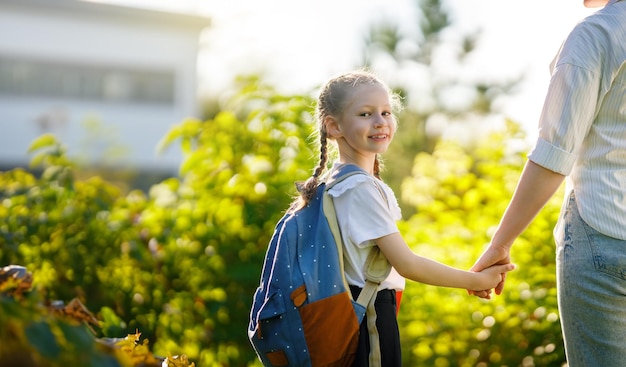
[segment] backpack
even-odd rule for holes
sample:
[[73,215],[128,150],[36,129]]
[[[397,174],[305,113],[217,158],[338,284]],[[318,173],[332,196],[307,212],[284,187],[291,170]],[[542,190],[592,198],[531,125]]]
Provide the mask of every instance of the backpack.
[[275,228],[265,258],[259,286],[254,294],[248,329],[248,337],[258,357],[264,366],[349,366],[353,362],[357,347],[361,321],[367,311],[371,350],[370,365],[374,366],[381,356],[375,324],[374,302],[378,286],[389,274],[391,267],[377,246],[373,246],[366,263],[366,285],[355,302],[344,275],[343,246],[332,199],[328,192],[331,187],[353,174],[367,174],[361,168],[350,164],[341,166],[323,179],[314,197],[308,205],[296,211],[290,211],[281,218]]

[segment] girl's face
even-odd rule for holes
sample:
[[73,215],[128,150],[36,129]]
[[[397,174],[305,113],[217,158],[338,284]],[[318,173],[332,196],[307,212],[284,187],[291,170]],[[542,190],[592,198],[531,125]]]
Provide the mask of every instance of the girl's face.
[[347,163],[355,163],[363,165],[369,165],[378,153],[382,153],[386,151],[394,135],[396,128],[396,123],[392,113],[392,107],[387,90],[381,85],[360,85],[348,94],[343,113],[339,116],[330,116],[330,122],[327,126],[330,136],[337,141],[341,160]]

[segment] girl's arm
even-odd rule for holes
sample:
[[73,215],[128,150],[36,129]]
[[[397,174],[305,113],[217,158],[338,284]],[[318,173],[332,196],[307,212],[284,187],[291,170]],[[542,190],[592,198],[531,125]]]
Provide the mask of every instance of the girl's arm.
[[514,268],[513,264],[497,265],[486,269],[481,272],[472,272],[461,270],[415,254],[408,246],[401,235],[397,232],[374,240],[389,261],[399,274],[408,279],[430,285],[475,290],[479,290],[492,289],[502,281],[502,273],[508,272]]

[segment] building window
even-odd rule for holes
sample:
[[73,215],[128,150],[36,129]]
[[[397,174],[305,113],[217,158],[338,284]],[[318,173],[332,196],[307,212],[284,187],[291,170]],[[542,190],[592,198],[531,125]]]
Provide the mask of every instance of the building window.
[[143,70],[127,68],[71,64],[42,61],[4,58],[0,57],[0,95],[5,95],[23,97],[42,97],[65,98],[118,102],[141,103],[174,104],[175,79],[173,71],[151,70]]

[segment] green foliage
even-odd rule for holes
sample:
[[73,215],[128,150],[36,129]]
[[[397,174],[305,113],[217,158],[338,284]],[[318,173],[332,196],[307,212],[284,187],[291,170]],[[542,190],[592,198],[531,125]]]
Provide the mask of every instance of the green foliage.
[[[307,143],[310,132],[310,98],[279,96],[272,90],[252,84],[244,87],[242,93],[233,97],[233,103],[238,109],[217,114],[213,119],[204,122],[188,120],[173,128],[163,141],[164,146],[176,140],[181,142],[185,155],[181,168],[182,180],[169,180],[150,189],[149,202],[137,223],[158,260],[158,270],[150,275],[160,277],[158,290],[166,292],[157,298],[144,293],[145,305],[137,309],[137,314],[146,314],[161,306],[170,311],[158,314],[152,327],[158,330],[156,350],[185,349],[188,356],[199,358],[200,365],[221,364],[241,365],[254,358],[245,333],[252,293],[257,286],[264,254],[274,225],[287,207],[295,190],[294,181],[308,178],[314,155]],[[187,344],[175,345],[175,340],[182,340]]]
[[[148,192],[134,191],[123,195],[115,186],[99,178],[78,180],[62,146],[53,136],[44,136],[33,143],[34,162],[44,170],[40,178],[21,169],[0,173],[0,264],[22,264],[34,273],[34,290],[46,302],[80,297],[101,322],[100,337],[113,338],[140,330],[158,355],[185,354],[199,366],[244,366],[257,364],[245,332],[252,295],[257,286],[265,250],[275,224],[295,194],[294,182],[308,178],[319,153],[310,147],[312,98],[301,96],[282,96],[252,80],[243,81],[241,92],[229,99],[223,111],[206,121],[187,120],[173,127],[162,143],[163,149],[178,141],[184,152],[180,178],[171,178],[152,186]],[[404,295],[400,319],[405,365],[454,366],[560,366],[564,358],[556,307],[552,231],[559,204],[555,198],[515,244],[513,258],[519,269],[509,275],[504,295],[489,301],[467,296],[465,292],[410,283]],[[440,142],[431,153],[417,154],[411,175],[403,181],[401,196],[415,213],[399,224],[403,234],[417,252],[461,268],[469,268],[480,253],[508,203],[524,161],[521,150],[512,150],[524,138],[517,125],[510,123],[507,130],[492,134],[469,149],[450,142]],[[0,318],[4,331],[35,348],[41,356],[64,355],[83,345],[84,330],[68,328],[31,313],[20,314],[15,304],[2,299]],[[52,340],[62,334],[69,344]]]
[[106,350],[98,345],[91,331],[84,325],[54,317],[41,304],[36,292],[23,299],[15,299],[4,294],[0,295],[0,352],[0,365],[11,367],[51,367],[74,366],[114,367],[131,366],[120,361],[111,350]]
[[97,178],[81,182],[74,181],[72,167],[65,157],[62,145],[51,136],[46,135],[34,142],[30,150],[39,152],[33,160],[45,168],[40,179],[20,169],[0,174],[0,224],[0,258],[2,264],[19,264],[39,271],[34,284],[47,292],[50,299],[70,299],[76,296],[77,291],[93,305],[102,304],[103,296],[98,290],[100,282],[95,270],[105,266],[108,260],[116,256],[114,233],[109,230],[106,218],[119,193],[115,187]]
[[[405,365],[452,366],[562,366],[564,355],[559,325],[555,287],[554,245],[551,235],[561,202],[557,194],[513,246],[512,261],[519,267],[508,275],[504,294],[487,301],[468,296],[464,291],[434,287],[415,283],[407,284],[400,315]],[[402,232],[416,252],[454,266],[469,269],[489,240],[511,196],[525,160],[525,147],[518,151],[508,151],[524,138],[517,125],[510,123],[506,131],[489,134],[470,151],[452,142],[440,142],[432,154],[421,153],[416,158],[412,175],[404,181],[402,192],[404,199],[416,207],[416,214],[402,223]]]
[[[113,337],[139,329],[150,340],[156,355],[185,354],[201,366],[222,365],[245,365],[255,359],[245,333],[252,293],[258,284],[264,253],[274,226],[295,194],[294,182],[308,177],[317,154],[310,149],[309,138],[311,132],[310,97],[281,95],[252,81],[248,81],[230,102],[234,107],[207,121],[188,120],[174,127],[163,140],[163,148],[179,140],[186,156],[181,166],[181,178],[171,178],[151,187],[148,193],[133,191],[123,197],[117,188],[97,177],[82,181],[75,178],[73,165],[66,158],[63,146],[51,135],[43,136],[32,144],[31,151],[36,153],[33,163],[45,169],[39,178],[21,169],[0,173],[0,264],[21,264],[35,274],[35,287],[47,301],[80,297],[102,322],[102,336]],[[55,353],[54,345],[46,342],[46,328],[34,327],[31,333],[47,347],[44,352]]]
[[[66,305],[47,305],[42,302],[41,295],[37,292],[23,292],[28,286],[18,291],[6,286],[7,279],[4,273],[7,268],[0,268],[0,285],[4,289],[0,293],[0,338],[0,363],[5,367],[53,367],[76,366],[105,367],[159,367],[163,366],[182,367],[195,367],[194,363],[189,361],[186,355],[161,357],[155,357],[150,350],[147,339],[140,340],[141,333],[137,332],[124,338],[96,338],[93,330],[90,326],[99,324],[77,298]],[[22,281],[22,285],[31,283]]]

